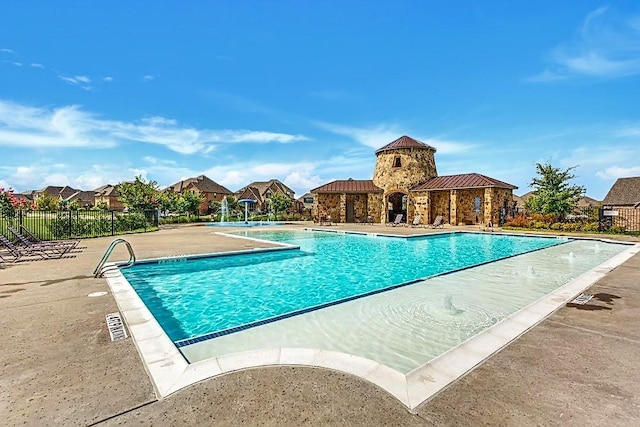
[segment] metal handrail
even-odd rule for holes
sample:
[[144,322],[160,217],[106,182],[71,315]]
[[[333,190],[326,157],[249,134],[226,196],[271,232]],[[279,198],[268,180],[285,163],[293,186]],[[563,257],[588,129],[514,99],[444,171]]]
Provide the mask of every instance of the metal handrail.
[[119,238],[112,241],[93,273],[94,278],[102,277],[103,273],[102,269],[107,260],[116,246],[121,243],[125,244],[129,253],[129,259],[126,264],[119,266],[121,268],[126,268],[130,267],[135,264],[136,259],[135,254],[132,247],[128,241]]

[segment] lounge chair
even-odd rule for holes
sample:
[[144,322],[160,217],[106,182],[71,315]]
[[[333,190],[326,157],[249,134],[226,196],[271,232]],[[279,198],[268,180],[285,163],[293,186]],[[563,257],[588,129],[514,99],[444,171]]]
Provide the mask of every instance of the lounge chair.
[[22,225],[20,225],[20,232],[27,238],[31,241],[35,243],[55,243],[68,245],[76,248],[80,242],[80,240],[71,239],[65,240],[45,241],[41,239],[36,235],[28,229]]
[[444,228],[443,217],[440,215],[438,215],[432,224],[429,224],[429,227],[434,229],[437,228]]
[[481,224],[479,228],[480,228],[481,231],[486,231],[493,232],[495,229],[492,221],[490,221],[486,224]]
[[13,228],[8,226],[7,230],[13,234],[24,247],[34,250],[39,250],[47,252],[51,252],[62,255],[69,251],[75,247],[67,243],[53,242],[43,241],[45,242],[36,243],[32,242]]
[[333,223],[332,220],[331,215],[327,215],[322,221],[321,219],[320,225],[330,226],[334,224]]
[[414,218],[412,224],[411,222],[411,227],[420,227],[421,225],[420,223],[421,219],[421,215],[416,215]]
[[37,260],[53,258],[60,258],[61,255],[56,256],[52,256],[52,254],[46,251],[41,250],[15,246],[12,242],[3,235],[0,234],[0,244],[4,245],[8,251],[8,252],[13,258],[12,262],[15,262],[31,260]]
[[402,222],[404,215],[402,214],[397,214],[393,222],[392,223],[388,223],[385,225],[390,226],[400,226],[404,225]]

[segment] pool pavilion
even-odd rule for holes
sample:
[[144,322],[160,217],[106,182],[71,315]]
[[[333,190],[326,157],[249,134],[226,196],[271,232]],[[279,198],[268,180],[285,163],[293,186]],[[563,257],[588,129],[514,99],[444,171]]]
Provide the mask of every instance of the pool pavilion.
[[439,215],[443,222],[453,225],[498,224],[503,222],[505,215],[513,205],[513,191],[517,186],[477,173],[442,176],[438,176],[434,156],[436,148],[407,136],[403,136],[376,151],[376,164],[372,180],[336,180],[311,190],[314,197],[313,212],[314,220],[322,221],[328,218],[337,223],[391,223],[401,214],[403,223],[413,223],[416,216],[420,214],[420,224],[432,224]]

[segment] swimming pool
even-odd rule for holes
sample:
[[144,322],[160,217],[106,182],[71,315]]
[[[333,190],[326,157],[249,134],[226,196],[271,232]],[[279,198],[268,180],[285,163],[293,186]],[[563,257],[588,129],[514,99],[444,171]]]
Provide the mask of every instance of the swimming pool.
[[288,250],[245,255],[193,259],[186,262],[140,264],[124,271],[126,277],[171,338],[179,347],[224,335],[353,299],[408,285],[417,281],[525,253],[567,243],[567,239],[468,233],[450,233],[412,238],[317,232],[271,231],[243,233],[254,238],[286,243],[300,247]]
[[[345,301],[317,310],[298,312],[274,322],[266,322],[208,339],[178,346],[164,331],[172,327],[158,322],[166,314],[181,332],[185,329],[167,307],[155,316],[119,270],[110,268],[105,276],[159,397],[164,397],[198,381],[235,370],[272,365],[299,365],[323,367],[353,374],[382,387],[409,408],[414,408],[536,324],[616,267],[640,251],[640,246],[593,240],[577,240],[549,237],[535,241],[550,246],[543,249],[529,248],[529,252],[447,274],[442,274],[391,290]],[[385,266],[409,266],[399,260],[407,259],[409,254],[401,244],[411,243],[428,251],[448,240],[417,238],[398,238],[371,235],[358,237],[383,244],[366,257],[364,264],[373,265],[375,260],[382,260]],[[280,249],[288,262],[308,262],[319,252],[332,252],[333,244],[321,249],[330,232],[316,239],[316,233],[265,234],[261,232],[243,231],[237,234],[299,244],[299,251],[288,246]],[[466,246],[456,239],[447,242],[452,255],[441,257],[435,264],[457,258],[472,262],[477,261],[469,252],[491,252],[483,241],[498,241],[499,235],[481,234],[475,246]],[[281,261],[275,260],[257,264],[247,263],[251,256],[221,256],[233,268],[252,271],[261,284]],[[183,267],[196,260],[189,257],[180,256],[154,260],[143,260],[139,267]],[[170,289],[159,289],[167,303],[189,289],[169,274],[163,277]],[[336,257],[347,265],[346,272],[354,270],[356,257]],[[172,312],[188,311],[185,299]],[[398,244],[400,255],[384,246]],[[222,276],[227,281],[236,275],[227,270]],[[217,269],[209,270],[212,276],[225,269],[220,264]],[[303,278],[307,270],[295,271],[294,277]],[[340,268],[333,268],[326,275],[338,275]],[[257,256],[264,248],[247,249]],[[334,238],[343,239],[348,236],[334,232]],[[249,293],[246,300],[255,302],[255,297]],[[209,291],[218,291],[214,285]]]

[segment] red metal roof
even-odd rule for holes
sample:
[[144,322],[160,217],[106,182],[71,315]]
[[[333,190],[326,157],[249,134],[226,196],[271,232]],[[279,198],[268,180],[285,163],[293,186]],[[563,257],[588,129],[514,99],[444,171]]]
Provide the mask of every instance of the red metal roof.
[[384,191],[375,185],[372,180],[357,180],[349,179],[347,180],[337,180],[311,190],[312,193],[380,193]]
[[510,189],[516,189],[519,187],[476,173],[472,173],[468,174],[465,174],[435,177],[420,185],[412,188],[412,191],[429,190],[446,190],[453,189],[476,188],[481,188],[494,187]]
[[381,152],[386,151],[397,149],[408,148],[432,149],[435,153],[436,149],[435,148],[405,135],[379,149],[375,153],[377,154]]

